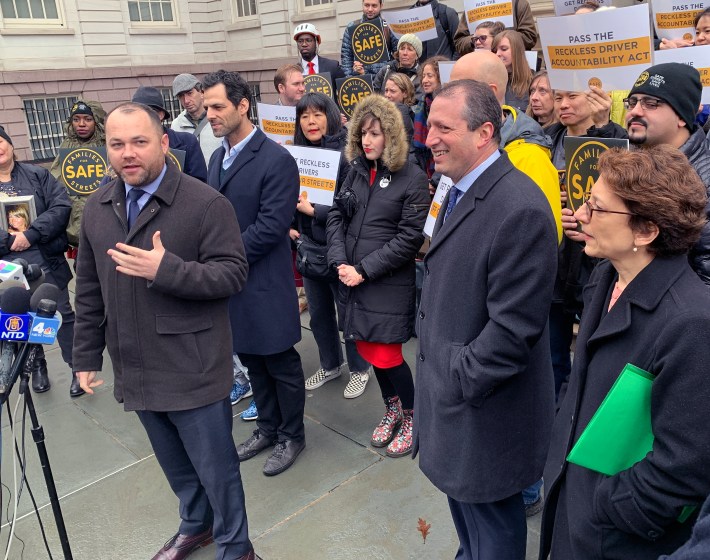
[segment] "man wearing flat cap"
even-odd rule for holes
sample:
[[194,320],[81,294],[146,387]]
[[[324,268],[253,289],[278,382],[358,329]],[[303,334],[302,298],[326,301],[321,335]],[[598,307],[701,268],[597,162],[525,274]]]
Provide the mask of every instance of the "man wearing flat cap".
[[207,113],[203,103],[203,94],[201,82],[192,74],[183,73],[176,76],[172,84],[173,96],[177,98],[184,109],[171,123],[172,130],[191,133],[196,137],[200,145],[206,164],[208,163],[213,152],[222,145],[221,140],[215,137],[207,119]]

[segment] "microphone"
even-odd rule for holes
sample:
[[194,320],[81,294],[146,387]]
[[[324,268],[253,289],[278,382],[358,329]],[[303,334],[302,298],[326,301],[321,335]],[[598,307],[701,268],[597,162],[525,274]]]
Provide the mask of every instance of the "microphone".
[[56,303],[61,293],[60,289],[55,285],[47,283],[44,283],[39,286],[31,296],[30,300],[29,309],[36,312],[39,304],[42,299],[53,300],[56,308]]
[[0,298],[0,338],[3,342],[0,354],[0,393],[6,394],[11,390],[14,379],[13,358],[18,345],[11,341],[24,340],[28,337],[31,324],[31,318],[28,314],[30,302],[30,293],[22,287],[13,286],[6,289]]
[[32,344],[54,344],[58,331],[62,323],[62,318],[60,314],[56,312],[57,308],[57,301],[62,291],[56,285],[45,283],[37,287],[30,300],[30,315],[32,318],[32,323],[29,335],[28,342]]
[[21,281],[26,288],[29,287],[25,278],[24,271],[22,263],[18,264],[18,263],[2,260],[0,260],[0,281],[5,282],[5,281],[14,280]]

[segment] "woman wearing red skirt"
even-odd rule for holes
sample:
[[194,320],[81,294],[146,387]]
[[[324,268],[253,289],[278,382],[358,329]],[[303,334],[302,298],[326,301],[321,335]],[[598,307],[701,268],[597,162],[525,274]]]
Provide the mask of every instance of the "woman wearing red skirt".
[[355,340],[361,357],[372,364],[385,402],[386,412],[373,434],[371,442],[374,447],[387,447],[387,456],[398,457],[411,453],[414,388],[412,373],[402,354],[402,346],[412,335],[414,322],[415,276],[415,257],[424,239],[423,230],[429,205],[427,176],[415,165],[407,161],[408,143],[400,112],[393,103],[378,95],[371,95],[358,103],[350,125],[346,153],[353,166],[336,196],[328,217],[328,257],[331,265],[337,268],[341,286],[339,297],[341,324],[346,340]]

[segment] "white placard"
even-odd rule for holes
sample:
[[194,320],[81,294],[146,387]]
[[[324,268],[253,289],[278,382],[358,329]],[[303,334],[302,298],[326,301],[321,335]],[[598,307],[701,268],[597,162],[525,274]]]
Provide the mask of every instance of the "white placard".
[[630,89],[635,78],[651,64],[652,46],[648,4],[567,17],[538,18],[538,28],[551,89],[570,91],[586,91],[592,84],[607,91]]
[[655,51],[654,56],[654,64],[658,64],[670,62],[676,62],[690,65],[696,68],[700,74],[701,80],[703,87],[701,99],[701,104],[710,104],[710,45]]
[[301,193],[306,192],[309,201],[317,204],[332,205],[338,177],[341,154],[339,151],[309,147],[286,145],[285,147],[295,159],[299,169]]
[[451,61],[442,61],[438,63],[440,82],[442,86],[450,82],[451,80],[450,78],[452,70],[454,66],[455,62]]
[[485,21],[499,21],[507,28],[514,28],[513,7],[512,0],[464,0],[464,12],[469,31],[471,35],[475,35],[475,30],[479,24]]
[[[561,16],[574,14],[576,9],[583,5],[588,0],[553,0],[553,2],[556,16]],[[612,6],[612,0],[598,0],[599,6]]]
[[697,15],[710,5],[710,0],[650,0],[651,8],[653,15],[653,21],[657,36],[662,39],[684,39],[688,41],[694,41],[695,37],[695,31],[694,20]]
[[537,65],[538,51],[525,51],[525,56],[529,67],[533,73],[537,71]]
[[381,12],[381,16],[389,26],[391,31],[398,37],[408,33],[413,33],[423,41],[437,39],[438,35],[431,5],[429,4],[421,7],[398,11],[385,11]]
[[424,228],[425,235],[431,237],[433,233],[434,227],[439,213],[444,200],[453,183],[449,177],[442,175],[439,181],[437,189],[433,198]]
[[271,139],[280,144],[292,144],[294,140],[296,111],[295,107],[257,103],[257,107],[259,120],[259,126],[266,136]]

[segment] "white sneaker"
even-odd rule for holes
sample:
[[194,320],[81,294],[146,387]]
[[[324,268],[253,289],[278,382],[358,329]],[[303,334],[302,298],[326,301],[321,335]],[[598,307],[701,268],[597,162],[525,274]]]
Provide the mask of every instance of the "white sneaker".
[[337,378],[342,374],[341,367],[340,366],[332,370],[326,370],[323,368],[318,369],[316,373],[305,381],[305,386],[306,390],[311,390],[319,388],[327,382]]
[[344,390],[344,397],[350,399],[359,397],[363,394],[370,377],[371,368],[363,372],[350,372],[350,379]]

